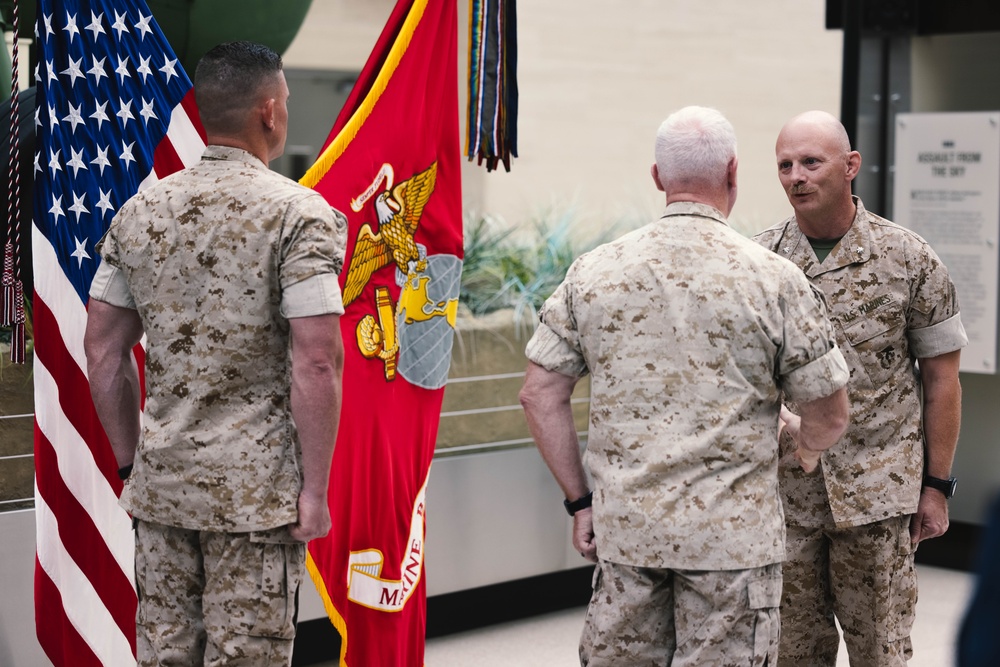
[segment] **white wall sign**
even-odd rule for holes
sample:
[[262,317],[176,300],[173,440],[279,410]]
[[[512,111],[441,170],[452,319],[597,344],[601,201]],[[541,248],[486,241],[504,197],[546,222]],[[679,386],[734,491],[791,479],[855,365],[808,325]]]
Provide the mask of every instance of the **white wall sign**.
[[963,322],[970,339],[969,346],[962,351],[961,371],[976,373],[995,373],[997,352],[998,242],[1000,235],[1000,112],[961,112],[957,113],[907,113],[896,116],[894,221],[913,230],[929,242],[948,268],[958,291]]

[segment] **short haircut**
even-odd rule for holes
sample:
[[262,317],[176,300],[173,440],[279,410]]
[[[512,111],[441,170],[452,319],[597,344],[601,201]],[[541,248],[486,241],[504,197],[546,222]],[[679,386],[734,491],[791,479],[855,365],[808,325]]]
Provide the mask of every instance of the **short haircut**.
[[212,48],[201,58],[196,68],[194,85],[196,99],[203,124],[208,132],[234,133],[243,130],[248,113],[269,91],[282,69],[282,58],[270,48],[261,44],[245,41],[235,41],[220,44]]
[[697,106],[689,106],[672,113],[659,127],[655,144],[655,158],[661,185],[666,189],[683,184],[698,184],[717,186],[725,182],[727,165],[736,155],[737,143],[734,129],[730,122],[716,109]]

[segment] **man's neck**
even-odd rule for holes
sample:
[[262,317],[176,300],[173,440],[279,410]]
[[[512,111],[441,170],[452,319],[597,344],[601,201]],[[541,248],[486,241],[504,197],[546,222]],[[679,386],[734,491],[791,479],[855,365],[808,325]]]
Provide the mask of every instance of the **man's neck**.
[[243,150],[250,153],[255,156],[263,162],[265,166],[269,166],[268,153],[266,147],[259,141],[249,141],[241,137],[235,137],[209,134],[207,138],[207,144],[235,148]]
[[710,206],[720,211],[728,217],[729,199],[724,196],[714,196],[704,193],[679,192],[669,194],[666,198],[666,205],[680,202],[691,203],[698,203]]
[[815,240],[834,240],[843,237],[852,226],[856,216],[857,207],[852,197],[846,204],[833,211],[818,214],[814,216],[805,216],[796,211],[796,221],[801,231],[808,237]]

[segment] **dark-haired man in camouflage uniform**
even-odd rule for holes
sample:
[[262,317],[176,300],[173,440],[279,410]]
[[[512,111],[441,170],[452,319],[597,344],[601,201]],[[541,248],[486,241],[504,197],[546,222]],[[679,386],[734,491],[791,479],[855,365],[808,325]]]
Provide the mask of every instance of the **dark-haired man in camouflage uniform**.
[[846,130],[831,114],[813,111],[793,118],[782,130],[775,145],[779,177],[796,215],[754,237],[759,243],[800,266],[811,283],[825,294],[839,344],[850,368],[851,425],[839,443],[823,454],[819,473],[806,474],[792,466],[781,466],[781,485],[788,530],[788,552],[782,608],[781,665],[835,666],[840,638],[833,617],[841,623],[852,667],[903,666],[912,653],[910,636],[917,596],[913,553],[919,541],[943,534],[948,526],[947,500],[953,489],[950,471],[958,436],[960,418],[959,351],[967,342],[954,286],[944,266],[923,238],[870,212],[851,193],[851,183],[861,166],[861,154],[851,150]]
[[[93,398],[126,482],[120,503],[134,516],[136,530],[137,654],[139,665],[286,665],[290,664],[298,588],[304,577],[305,542],[329,532],[327,484],[339,414],[342,355],[339,316],[343,311],[338,281],[345,247],[346,221],[317,194],[267,169],[269,161],[282,153],[286,136],[288,91],[278,55],[262,45],[238,42],[220,45],[203,56],[196,73],[195,90],[209,145],[199,163],[142,191],[123,205],[101,244],[103,262],[93,282],[85,344]],[[146,334],[146,406],[140,428],[138,378],[130,351]]]
[[[537,446],[560,486],[574,520],[573,543],[582,556],[599,564],[580,648],[582,666],[763,666],[776,664],[784,532],[777,482],[777,435],[781,393],[796,397],[806,409],[790,428],[799,433],[801,448],[791,456],[810,469],[847,426],[846,365],[835,344],[822,301],[794,265],[765,251],[729,227],[726,220],[736,198],[736,140],[731,124],[716,110],[690,106],[670,116],[659,129],[652,177],[668,203],[663,218],[579,258],[541,312],[541,323],[527,346],[529,365],[520,398]],[[569,400],[577,380],[588,372],[591,377],[590,427],[585,461],[581,457]],[[594,480],[592,495],[584,464]]]

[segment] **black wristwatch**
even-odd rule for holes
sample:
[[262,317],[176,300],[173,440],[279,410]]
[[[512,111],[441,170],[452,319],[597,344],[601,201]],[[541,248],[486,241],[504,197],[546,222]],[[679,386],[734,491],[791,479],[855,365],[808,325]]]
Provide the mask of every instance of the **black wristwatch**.
[[923,479],[923,487],[929,487],[937,490],[943,493],[946,499],[950,499],[954,496],[957,485],[957,480],[954,476],[947,479],[937,478],[926,474]]
[[591,507],[592,503],[593,492],[592,491],[572,502],[564,499],[564,505],[569,515],[572,516],[578,511]]

